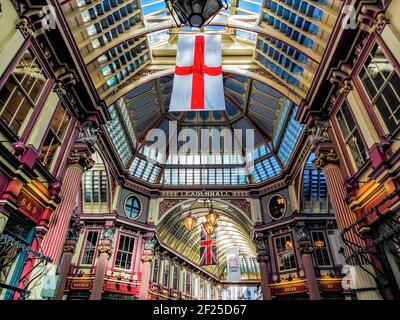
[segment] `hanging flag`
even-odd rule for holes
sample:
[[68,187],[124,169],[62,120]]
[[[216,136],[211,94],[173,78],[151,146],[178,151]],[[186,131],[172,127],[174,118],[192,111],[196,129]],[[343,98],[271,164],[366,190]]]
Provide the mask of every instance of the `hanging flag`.
[[232,282],[242,281],[241,280],[240,263],[239,250],[235,248],[231,248],[233,249],[228,250],[225,255],[226,259],[227,271],[227,281]]
[[175,73],[169,111],[173,112],[190,111],[206,111],[225,110],[224,88],[222,74],[221,35],[186,35],[179,35],[176,62]]
[[216,232],[215,232],[211,235],[209,235],[207,231],[204,228],[202,224],[201,226],[200,239],[200,261],[199,265],[201,266],[206,265],[216,265],[217,263],[217,249]]

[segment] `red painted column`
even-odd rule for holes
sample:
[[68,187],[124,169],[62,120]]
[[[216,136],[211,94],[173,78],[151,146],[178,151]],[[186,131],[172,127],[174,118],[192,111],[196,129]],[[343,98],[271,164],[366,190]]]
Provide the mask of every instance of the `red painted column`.
[[148,300],[149,296],[149,292],[151,272],[151,262],[154,256],[154,252],[157,241],[155,237],[153,232],[150,232],[144,235],[145,242],[143,251],[141,255],[141,284],[139,292],[139,300]]
[[55,211],[53,213],[49,223],[49,230],[44,239],[42,247],[46,256],[50,256],[54,264],[58,264],[60,259],[68,228],[75,205],[81,182],[84,170],[85,170],[93,166],[94,162],[90,157],[90,153],[87,149],[85,150],[80,149],[72,151],[68,159],[68,165],[63,182],[63,185],[60,194],[62,200]]
[[62,300],[62,299],[64,292],[68,274],[70,267],[72,258],[74,254],[76,247],[77,240],[67,240],[64,246],[63,251],[63,255],[60,263],[59,270],[59,280],[55,297],[55,300]]
[[90,300],[101,300],[103,288],[104,284],[108,261],[112,251],[112,245],[111,240],[105,239],[101,239],[97,249],[99,254],[98,262],[97,264],[95,278],[93,284],[92,292],[91,293]]
[[[332,149],[327,149],[323,150],[319,149],[314,160],[314,166],[318,169],[322,169],[325,176],[330,199],[334,210],[336,220],[339,230],[343,231],[347,227],[356,222],[356,218],[355,214],[349,207],[346,201],[346,194],[344,188],[344,180],[338,165],[339,159],[336,154]],[[361,300],[378,300],[382,299],[374,279],[369,273],[374,271],[372,265],[365,261],[353,258],[348,262],[352,267],[353,271],[352,275],[355,276],[352,278],[354,289],[362,289],[357,291],[357,297]],[[345,233],[345,239],[351,241],[356,246],[362,248],[366,246],[365,242],[355,232],[353,228]],[[349,246],[344,243],[345,256],[350,257],[353,253]],[[370,272],[367,272],[363,269],[366,269]]]
[[310,247],[302,247],[300,249],[305,275],[307,279],[307,283],[309,296],[310,300],[321,300],[319,286],[317,280],[313,263],[312,256],[312,248]]
[[148,300],[150,283],[151,269],[151,262],[153,258],[153,254],[151,253],[144,253],[141,257],[141,264],[142,262],[141,271],[141,284],[139,294],[139,300]]
[[259,254],[257,257],[257,260],[260,266],[261,280],[261,287],[263,294],[263,300],[272,300],[272,295],[269,281],[269,277],[268,266],[267,264],[269,260],[269,256],[267,255],[263,255]]

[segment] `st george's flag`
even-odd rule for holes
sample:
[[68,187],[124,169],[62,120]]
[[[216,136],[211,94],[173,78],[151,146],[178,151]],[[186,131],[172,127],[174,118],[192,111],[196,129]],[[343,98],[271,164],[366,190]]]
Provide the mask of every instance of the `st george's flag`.
[[204,228],[202,224],[201,226],[200,237],[200,241],[199,245],[200,249],[200,260],[199,264],[200,266],[209,265],[216,265],[218,261],[217,260],[217,244],[216,235],[215,231],[211,236]]
[[210,111],[225,110],[224,85],[223,86],[222,67],[221,40],[220,35],[191,35],[186,34],[179,35],[174,80],[169,112],[196,111]]

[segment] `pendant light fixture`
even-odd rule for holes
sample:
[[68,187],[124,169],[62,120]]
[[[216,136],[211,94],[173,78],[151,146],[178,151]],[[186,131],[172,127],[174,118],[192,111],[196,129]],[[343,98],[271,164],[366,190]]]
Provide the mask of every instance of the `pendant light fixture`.
[[217,227],[216,223],[214,226],[210,225],[207,221],[206,223],[203,223],[203,226],[206,231],[209,235],[212,235],[215,230],[216,226]]
[[197,219],[190,213],[183,219],[183,222],[187,230],[190,231],[195,227],[197,223]]
[[165,0],[167,7],[176,23],[178,27],[186,25],[193,27],[199,28],[216,16],[220,10],[228,8],[228,4],[226,0]]

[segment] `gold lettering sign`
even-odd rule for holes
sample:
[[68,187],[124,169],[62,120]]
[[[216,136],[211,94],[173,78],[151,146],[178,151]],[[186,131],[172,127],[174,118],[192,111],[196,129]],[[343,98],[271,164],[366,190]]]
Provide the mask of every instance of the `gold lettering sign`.
[[18,201],[19,210],[21,211],[30,218],[37,222],[40,218],[41,217],[44,210],[42,206],[36,201],[31,197],[28,195],[23,191],[22,190],[19,196]]
[[248,192],[242,191],[164,191],[160,193],[162,197],[177,197],[192,198],[205,197],[218,198],[243,197],[247,197],[249,196]]

